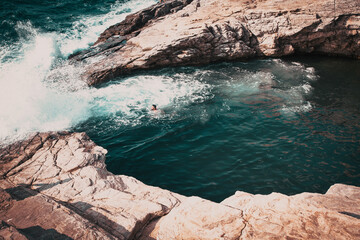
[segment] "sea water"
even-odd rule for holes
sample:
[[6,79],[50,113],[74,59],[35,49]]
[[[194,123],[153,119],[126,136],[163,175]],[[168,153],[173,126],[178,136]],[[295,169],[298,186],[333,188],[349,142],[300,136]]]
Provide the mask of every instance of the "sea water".
[[[1,9],[0,28],[1,41],[0,50],[0,143],[4,145],[23,138],[35,131],[56,131],[61,130],[84,131],[98,144],[109,150],[106,163],[110,172],[132,176],[148,184],[159,186],[186,195],[196,195],[219,202],[237,190],[265,194],[275,191],[287,194],[294,194],[305,191],[324,193],[331,184],[338,183],[360,185],[360,62],[355,60],[320,57],[304,57],[277,59],[262,59],[245,62],[220,63],[199,67],[181,67],[139,72],[95,87],[89,87],[79,79],[83,68],[69,64],[67,58],[72,52],[88,48],[106,28],[122,20],[128,14],[155,3],[157,1],[73,1],[5,1]],[[155,113],[150,110],[152,104],[156,104],[161,111]]]

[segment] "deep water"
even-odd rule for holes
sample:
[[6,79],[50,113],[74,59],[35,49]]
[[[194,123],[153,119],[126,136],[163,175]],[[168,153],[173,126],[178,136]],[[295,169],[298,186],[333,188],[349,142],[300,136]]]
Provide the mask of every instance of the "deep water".
[[[304,57],[254,60],[247,62],[219,63],[201,67],[182,67],[140,72],[93,88],[88,87],[78,79],[82,69],[68,64],[66,57],[77,50],[86,48],[97,39],[98,35],[109,26],[123,19],[128,13],[150,5],[156,1],[78,1],[5,1],[0,9],[0,61],[0,140],[3,145],[24,137],[32,131],[58,130],[85,131],[98,144],[109,150],[107,157],[108,170],[116,174],[130,175],[146,183],[168,189],[186,195],[196,195],[219,202],[237,190],[265,194],[275,191],[287,194],[294,194],[306,191],[324,193],[333,183],[344,183],[360,186],[360,61],[356,60],[321,57]],[[157,104],[161,111],[154,113],[149,110],[152,104]]]

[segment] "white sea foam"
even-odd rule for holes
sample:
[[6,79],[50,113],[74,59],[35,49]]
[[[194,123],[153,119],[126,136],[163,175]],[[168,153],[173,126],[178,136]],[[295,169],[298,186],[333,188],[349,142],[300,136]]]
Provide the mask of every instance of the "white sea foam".
[[[117,3],[113,6],[109,13],[100,16],[84,17],[75,22],[72,28],[62,34],[42,32],[32,26],[30,22],[18,23],[16,29],[21,41],[12,44],[0,46],[0,144],[10,142],[24,137],[28,134],[35,131],[64,130],[71,128],[92,117],[110,117],[116,125],[135,125],[141,123],[142,119],[148,116],[151,104],[157,104],[160,109],[165,109],[165,117],[174,116],[188,106],[203,102],[214,97],[215,92],[234,98],[245,95],[262,93],[264,91],[271,91],[285,99],[284,109],[291,111],[307,111],[310,107],[304,97],[311,92],[310,80],[316,79],[315,71],[300,64],[286,64],[280,60],[274,60],[273,68],[267,71],[261,70],[254,72],[235,67],[231,73],[212,70],[199,70],[191,74],[180,73],[169,76],[156,76],[150,75],[129,77],[120,82],[114,82],[100,89],[90,88],[80,80],[81,66],[75,66],[70,64],[62,58],[76,50],[88,47],[105,28],[123,19],[128,12],[137,10],[156,2],[152,0],[148,1],[132,0],[123,4]],[[212,113],[203,108],[199,108],[196,113],[202,123],[209,120]],[[277,74],[281,74],[291,82],[279,81]],[[212,82],[213,78],[222,80]],[[215,91],[217,87],[221,89]]]
[[172,115],[185,106],[194,103],[199,103],[204,101],[211,97],[208,93],[212,90],[210,85],[184,76],[179,79],[175,76],[174,77],[145,75],[141,76],[131,77],[121,82],[114,83],[106,87],[99,89],[92,89],[91,94],[93,98],[91,105],[91,111],[94,116],[107,116],[111,115],[111,118],[116,120],[120,125],[128,124],[135,125],[139,123],[141,119],[149,115],[149,111],[152,104],[156,104],[157,107],[165,111],[164,117]]
[[55,58],[55,52],[56,48],[53,34],[45,34],[33,33],[29,41],[23,44],[23,55],[18,57],[15,61],[7,62],[1,64],[0,80],[0,141],[11,140],[24,137],[28,133],[34,131],[42,131],[66,129],[86,116],[83,100],[77,98],[75,93],[68,94],[54,89],[47,88],[44,83],[45,77],[48,73]]
[[281,109],[282,112],[286,114],[291,115],[295,113],[303,112],[307,112],[311,110],[312,108],[312,106],[310,102],[307,101],[302,104],[296,105],[283,105],[283,107]]
[[306,112],[310,111],[313,107],[309,101],[307,101],[307,97],[312,93],[313,88],[310,83],[314,81],[319,77],[316,74],[315,69],[311,67],[307,67],[302,64],[297,62],[287,63],[281,60],[278,60],[279,65],[275,66],[276,71],[281,75],[282,74],[288,75],[291,77],[283,79],[279,82],[279,86],[275,91],[285,100],[280,110],[285,114],[290,115],[294,113],[302,112]]
[[24,137],[29,133],[35,131],[63,130],[69,128],[91,116],[93,104],[96,104],[96,95],[96,90],[87,87],[80,79],[81,68],[70,65],[65,61],[59,60],[59,56],[65,57],[78,49],[85,48],[95,41],[100,33],[111,25],[124,19],[127,14],[148,6],[156,2],[155,0],[142,1],[138,0],[132,0],[125,3],[115,3],[106,15],[83,17],[73,24],[72,28],[62,34],[42,32],[32,26],[31,22],[18,22],[15,28],[20,40],[9,45],[0,45],[0,144],[16,140]]
[[81,17],[78,21],[74,22],[72,26],[69,30],[64,33],[60,35],[60,39],[59,44],[61,53],[66,57],[75,51],[88,48],[90,44],[95,42],[101,33],[107,28],[125,19],[126,16],[131,12],[135,12],[142,9],[147,7],[157,2],[156,0],[130,0],[132,1],[121,2],[117,2],[113,4],[109,12],[105,14],[96,16]]
[[264,60],[265,67],[260,67],[261,70],[255,72],[234,67],[227,70],[226,77],[223,76],[224,81],[220,85],[221,92],[224,93],[227,98],[234,99],[239,99],[243,98],[245,102],[248,102],[249,98],[251,99],[249,105],[251,102],[258,103],[257,99],[267,99],[267,102],[272,101],[278,103],[268,105],[272,108],[277,105],[277,110],[287,115],[299,112],[306,112],[312,109],[311,103],[307,101],[307,97],[311,94],[313,89],[310,83],[317,79],[317,76],[314,68],[306,67],[302,64],[297,62],[288,63],[279,59]]
[[[0,144],[13,141],[25,137],[28,133],[36,131],[66,130],[91,117],[110,117],[116,125],[137,125],[143,117],[149,115],[149,109],[152,104],[156,104],[163,109],[170,108],[175,111],[185,105],[206,100],[211,85],[195,80],[185,74],[176,74],[172,77],[162,76],[136,76],[127,78],[120,82],[114,82],[103,88],[91,88],[81,81],[79,77],[82,69],[70,64],[66,61],[57,58],[57,43],[55,34],[41,33],[29,24],[25,24],[25,28],[30,28],[32,34],[26,35],[27,41],[22,43],[22,55],[12,61],[2,61],[0,68]],[[10,51],[9,47],[3,47],[3,51]],[[19,31],[24,30],[20,26]]]

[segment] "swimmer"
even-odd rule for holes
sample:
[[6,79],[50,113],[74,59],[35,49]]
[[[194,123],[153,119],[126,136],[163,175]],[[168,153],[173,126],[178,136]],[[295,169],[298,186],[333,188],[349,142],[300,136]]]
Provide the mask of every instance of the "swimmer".
[[166,113],[162,110],[158,108],[157,107],[154,103],[151,107],[151,111],[155,114],[157,115],[161,114],[162,115]]

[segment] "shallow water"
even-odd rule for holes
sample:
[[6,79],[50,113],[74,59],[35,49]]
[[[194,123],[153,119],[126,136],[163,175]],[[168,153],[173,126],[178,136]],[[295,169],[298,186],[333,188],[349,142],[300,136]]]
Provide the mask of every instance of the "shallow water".
[[[124,18],[127,13],[150,5],[156,1],[60,1],[50,4],[43,1],[19,2],[5,1],[4,5],[7,9],[1,11],[1,23],[0,34],[3,40],[0,47],[0,143],[5,144],[25,137],[32,131],[64,130],[85,131],[98,144],[109,150],[107,157],[108,169],[114,173],[132,176],[148,184],[162,187],[186,195],[196,195],[216,201],[221,201],[238,190],[263,194],[275,191],[287,194],[293,194],[305,191],[324,192],[334,183],[360,184],[360,61],[320,57],[303,57],[279,59],[255,60],[247,62],[220,63],[202,67],[183,67],[141,72],[94,88],[87,86],[78,79],[83,68],[69,65],[65,58],[74,51],[88,47],[104,29]],[[149,110],[152,104],[156,104],[164,112],[154,113]]]

